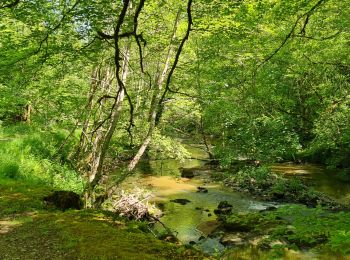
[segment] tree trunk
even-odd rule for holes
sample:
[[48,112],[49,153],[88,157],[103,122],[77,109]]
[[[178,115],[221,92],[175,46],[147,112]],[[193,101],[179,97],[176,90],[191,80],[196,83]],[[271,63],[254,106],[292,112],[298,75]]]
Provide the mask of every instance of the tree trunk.
[[130,55],[130,47],[131,43],[130,40],[125,48],[125,52],[123,60],[121,75],[122,87],[118,83],[119,88],[116,99],[114,101],[112,108],[113,109],[111,113],[109,123],[105,132],[102,128],[102,126],[97,130],[95,139],[93,145],[92,158],[91,169],[88,176],[88,186],[85,190],[85,198],[87,207],[94,205],[94,198],[93,193],[96,186],[100,181],[102,177],[102,173],[104,160],[112,137],[115,131],[118,122],[120,117],[120,113],[122,109],[122,104],[125,97],[125,86],[127,78],[128,72],[128,66]]
[[161,97],[161,93],[163,86],[165,80],[170,66],[170,61],[174,47],[173,42],[175,41],[181,13],[181,9],[179,9],[175,20],[172,38],[171,39],[163,70],[157,81],[157,87],[154,91],[153,97],[152,98],[149,116],[149,126],[148,131],[144,139],[142,144],[138,150],[136,154],[128,165],[127,169],[129,172],[133,171],[139,161],[146,150],[151,141],[153,132],[155,128],[156,124],[156,119],[159,107],[158,104]]

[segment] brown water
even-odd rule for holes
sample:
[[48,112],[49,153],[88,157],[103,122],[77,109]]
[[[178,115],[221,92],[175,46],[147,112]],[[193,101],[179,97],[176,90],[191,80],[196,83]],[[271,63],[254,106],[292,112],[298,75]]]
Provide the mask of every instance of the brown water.
[[[190,159],[180,162],[169,158],[168,160],[150,161],[148,167],[141,167],[138,174],[128,179],[124,186],[131,188],[136,186],[145,188],[152,191],[153,197],[151,201],[157,204],[162,204],[164,214],[161,218],[161,221],[176,234],[178,239],[183,243],[196,242],[198,247],[202,250],[209,253],[219,252],[225,249],[218,239],[206,237],[219,226],[214,211],[221,201],[228,201],[233,207],[233,211],[240,212],[255,211],[264,209],[270,206],[277,205],[276,203],[259,201],[252,198],[248,195],[236,192],[218,183],[213,183],[210,179],[210,170],[201,171],[199,175],[191,179],[185,178],[181,178],[179,167],[190,168],[203,166],[206,161],[197,159]],[[191,201],[185,205],[173,202],[171,202],[176,199],[185,199]],[[196,191],[198,186],[207,188],[208,193],[201,193]],[[160,232],[165,231],[160,224],[154,228]],[[204,235],[205,239],[198,241]]]

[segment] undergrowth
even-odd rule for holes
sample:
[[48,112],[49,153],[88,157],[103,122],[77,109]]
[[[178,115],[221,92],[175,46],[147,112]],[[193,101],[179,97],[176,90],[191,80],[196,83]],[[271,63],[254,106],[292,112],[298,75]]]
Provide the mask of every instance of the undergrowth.
[[65,135],[62,131],[58,130],[47,131],[43,132],[38,128],[24,124],[18,124],[4,127],[0,125],[0,179],[7,178],[17,180],[24,180],[36,183],[44,183],[60,190],[71,190],[81,194],[83,188],[83,183],[82,179],[66,162],[67,149],[58,152],[59,145],[63,140]]
[[286,178],[271,172],[269,168],[265,166],[257,167],[248,167],[243,168],[236,173],[227,177],[225,181],[225,184],[239,191],[246,192],[260,197],[267,200],[280,201],[285,202],[300,203],[312,207],[316,207],[318,204],[332,208],[342,207],[333,200],[324,194],[313,189],[314,188],[306,186],[301,180],[294,178]]

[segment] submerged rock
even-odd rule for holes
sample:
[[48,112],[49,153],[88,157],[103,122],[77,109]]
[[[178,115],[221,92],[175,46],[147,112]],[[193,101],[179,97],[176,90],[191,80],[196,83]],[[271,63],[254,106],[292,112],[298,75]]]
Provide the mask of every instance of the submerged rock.
[[208,189],[207,189],[204,187],[199,186],[198,188],[197,186],[197,192],[200,193],[208,193]]
[[191,202],[190,200],[186,199],[173,199],[175,200],[170,200],[170,202],[179,203],[177,204],[185,205]]
[[181,177],[184,178],[193,178],[195,175],[195,170],[198,170],[195,168],[180,168],[181,173]]
[[158,237],[158,238],[163,241],[172,243],[176,243],[180,241],[178,239],[175,235],[171,234],[165,234]]
[[233,206],[226,201],[221,201],[218,206],[218,208],[214,210],[214,213],[219,216],[222,215],[226,215],[231,213],[232,212],[232,208]]
[[200,236],[198,240],[199,241],[206,239],[205,238],[205,236]]
[[44,203],[49,206],[53,206],[61,210],[72,209],[81,209],[83,205],[82,200],[81,200],[79,195],[71,191],[54,191],[54,192],[47,196],[43,198]]
[[266,208],[259,211],[260,212],[273,211],[277,210],[277,207],[273,206],[270,206],[266,207]]

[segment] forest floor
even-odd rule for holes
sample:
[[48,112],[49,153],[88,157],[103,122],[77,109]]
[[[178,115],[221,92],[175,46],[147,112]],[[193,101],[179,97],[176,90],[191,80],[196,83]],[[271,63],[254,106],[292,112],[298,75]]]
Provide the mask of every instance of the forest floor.
[[50,193],[50,188],[45,186],[13,180],[0,179],[0,259],[197,259],[203,257],[192,251],[180,246],[158,240],[151,234],[143,232],[140,228],[140,223],[116,220],[101,212],[81,210],[68,210],[64,212],[55,210],[46,210],[42,198]]

